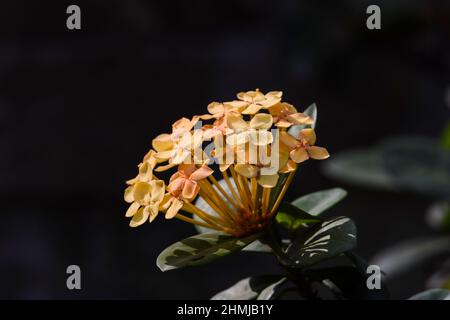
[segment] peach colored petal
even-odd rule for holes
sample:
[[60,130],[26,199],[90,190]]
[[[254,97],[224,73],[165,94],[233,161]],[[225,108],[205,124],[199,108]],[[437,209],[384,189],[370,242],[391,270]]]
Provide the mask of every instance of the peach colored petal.
[[214,171],[209,167],[207,165],[203,165],[203,166],[194,171],[190,176],[189,180],[198,181],[204,179],[212,174],[213,174]]
[[173,143],[170,135],[168,134],[159,134],[152,142],[152,147],[158,152],[169,150],[173,148]]
[[183,189],[186,179],[184,178],[177,178],[170,182],[168,186],[168,190],[171,194],[175,196],[179,196],[181,193]]
[[313,146],[311,146],[306,149],[309,155],[312,159],[321,160],[326,159],[330,156],[328,152],[325,148],[321,147]]
[[286,128],[290,127],[293,123],[292,123],[289,121],[282,119],[278,121],[277,121],[275,125],[280,128]]
[[301,113],[294,113],[289,115],[288,114],[287,119],[292,123],[297,125],[308,124],[312,124],[314,120],[305,114]]
[[228,127],[234,130],[239,131],[245,130],[249,128],[249,126],[247,122],[240,117],[235,115],[229,115],[227,118],[227,123]]
[[286,164],[278,171],[281,173],[288,173],[293,171],[297,168],[297,164],[293,161],[292,160],[288,160]]
[[272,188],[277,184],[279,176],[276,174],[274,175],[261,175],[258,179],[258,183],[262,186],[266,188]]
[[296,148],[298,144],[298,141],[292,136],[286,132],[282,131],[284,132],[280,132],[280,140],[284,145],[290,149]]
[[212,114],[212,115],[216,115],[218,117],[222,116],[225,110],[224,106],[222,103],[216,102],[211,102],[207,107],[208,112]]
[[260,146],[264,146],[269,144],[273,142],[273,136],[271,132],[262,130],[251,130],[250,133],[250,141],[255,145]]
[[188,177],[197,169],[195,165],[193,164],[180,164],[178,168],[178,171],[183,175],[186,177]]
[[169,159],[173,156],[174,152],[174,150],[170,149],[172,150],[168,150],[157,152],[155,155],[155,157],[156,159],[165,161]]
[[300,131],[300,136],[307,141],[308,144],[312,146],[313,145],[315,144],[316,140],[316,135],[314,131],[314,129],[308,128],[309,129],[304,129]]
[[249,115],[255,114],[260,111],[263,107],[264,106],[260,106],[262,105],[251,103],[247,108],[242,111],[242,114],[251,114]]
[[251,128],[256,129],[264,129],[266,130],[271,128],[273,123],[273,119],[271,115],[266,113],[262,113],[260,114],[256,114],[251,120],[249,124]]
[[200,188],[199,187],[196,181],[191,180],[187,179],[183,187],[182,193],[182,197],[185,199],[190,200],[194,198],[197,194]]
[[290,156],[293,161],[297,163],[300,163],[308,159],[309,157],[307,151],[303,148],[296,148],[290,152]]

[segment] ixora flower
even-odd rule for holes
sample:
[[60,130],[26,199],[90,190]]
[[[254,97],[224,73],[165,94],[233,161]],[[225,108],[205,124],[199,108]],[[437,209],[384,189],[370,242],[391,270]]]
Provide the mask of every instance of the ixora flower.
[[[270,252],[276,255],[281,264],[290,270],[290,274],[321,261],[341,255],[356,245],[355,228],[351,220],[345,217],[324,220],[317,216],[345,196],[345,191],[337,188],[318,192],[304,196],[291,203],[283,201],[299,167],[308,159],[324,160],[330,156],[325,148],[315,146],[316,135],[314,130],[317,112],[314,104],[301,113],[291,104],[282,101],[282,91],[272,91],[265,94],[257,90],[237,93],[238,100],[223,102],[212,102],[207,106],[208,113],[180,119],[173,123],[171,132],[158,135],[152,142],[152,148],[138,166],[138,176],[128,181],[124,197],[130,205],[125,215],[131,219],[130,226],[135,227],[143,225],[146,221],[153,222],[160,212],[168,219],[178,219],[196,226],[202,233],[171,245],[160,254],[156,263],[162,271],[181,267],[202,264],[232,253],[252,244],[252,250]],[[267,285],[272,287],[263,298],[269,298],[276,286],[284,283],[289,276],[281,277],[276,276]],[[232,287],[230,292],[220,293],[217,298],[241,298],[238,296],[229,296],[231,292],[241,292]],[[289,239],[280,239],[278,227],[288,229]],[[158,177],[162,171],[172,171],[169,181],[164,181]],[[250,291],[245,296],[256,298],[261,292]],[[246,283],[238,283],[239,288],[250,287],[249,280],[242,280]],[[296,277],[304,276],[299,273]]]
[[[309,125],[314,122],[308,115],[299,112],[290,104],[281,101],[282,91],[274,91],[264,94],[258,90],[237,93],[238,100],[226,102],[212,102],[207,107],[209,114],[182,118],[173,123],[171,133],[160,134],[152,142],[153,149],[149,151],[140,165],[138,176],[128,182],[129,186],[125,193],[125,201],[132,203],[125,216],[132,217],[130,225],[135,226],[141,225],[146,221],[152,222],[159,212],[163,212],[167,219],[177,218],[196,225],[240,237],[264,230],[267,225],[271,223],[300,163],[308,158],[323,159],[329,156],[325,148],[314,147],[315,137],[313,129],[302,129],[299,137],[292,137],[286,130],[293,125]],[[214,169],[205,161],[204,142],[212,136],[214,140],[214,152],[217,156],[219,170],[217,170],[223,181],[218,181],[214,174]],[[167,183],[157,178],[154,173],[168,170],[178,168]],[[195,205],[196,198],[200,198],[208,204],[210,210],[203,210]],[[279,130],[276,141],[272,132],[275,128]],[[200,126],[196,125],[201,121],[206,121]]]

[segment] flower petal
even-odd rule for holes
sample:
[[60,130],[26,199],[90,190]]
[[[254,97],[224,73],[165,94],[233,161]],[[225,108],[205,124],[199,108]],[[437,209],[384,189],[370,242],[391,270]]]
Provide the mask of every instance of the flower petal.
[[261,175],[258,179],[258,183],[262,186],[266,188],[272,188],[277,184],[279,176],[280,175],[277,174],[273,175]]
[[255,114],[260,111],[263,107],[260,105],[251,103],[247,108],[242,111],[242,114]]
[[134,198],[133,193],[134,186],[131,186],[127,187],[124,193],[124,200],[128,203],[130,203],[134,202]]
[[173,148],[173,143],[170,135],[168,134],[159,134],[152,142],[152,147],[158,152],[169,150]]
[[155,203],[158,202],[162,201],[165,193],[165,185],[164,181],[160,180],[154,180],[149,183],[150,184],[151,192],[151,202]]
[[225,109],[223,104],[218,102],[211,102],[207,107],[208,112],[212,114],[212,115],[216,115],[218,117],[222,116],[224,112]]
[[147,194],[150,192],[150,185],[146,182],[138,182],[134,185],[133,196],[136,202],[142,202]]
[[168,190],[171,194],[175,196],[179,196],[181,193],[183,189],[186,179],[181,177],[179,178],[177,178],[170,182],[168,186]]
[[204,179],[212,174],[213,174],[214,171],[209,167],[207,165],[203,165],[203,166],[194,171],[190,176],[190,180],[197,181]]
[[250,139],[251,141],[254,145],[263,146],[267,145],[273,142],[273,136],[271,132],[263,130],[252,130],[250,133]]
[[198,185],[196,181],[194,181],[187,179],[183,187],[182,194],[182,196],[184,199],[191,200],[196,196],[199,191],[200,187]]
[[148,210],[144,210],[144,208],[142,208],[138,210],[131,220],[129,225],[131,226],[129,227],[136,227],[141,225],[147,221],[149,213]]
[[258,167],[254,166],[255,165],[243,164],[236,164],[234,167],[235,171],[239,173],[241,175],[247,178],[252,178],[257,176],[259,171]]
[[227,123],[228,127],[234,130],[238,131],[242,131],[248,129],[249,127],[248,123],[240,117],[235,115],[229,115],[227,118]]
[[273,119],[271,115],[266,113],[259,113],[261,114],[257,114],[251,119],[250,123],[250,127],[254,129],[264,129],[266,130],[271,128],[273,123]]
[[308,144],[312,146],[313,145],[315,144],[316,140],[316,135],[314,129],[308,128],[309,129],[304,129],[300,131],[300,136],[307,141]]
[[131,204],[127,211],[125,216],[127,217],[131,217],[134,216],[140,207],[140,204],[136,202],[135,202]]
[[312,147],[307,147],[307,151],[309,155],[312,159],[321,160],[326,159],[330,156],[327,150],[324,148],[323,147],[311,146]]
[[312,118],[305,114],[301,113],[294,113],[289,115],[288,114],[287,119],[292,123],[298,125],[307,124],[311,124],[314,122]]
[[283,132],[280,132],[280,140],[284,145],[290,149],[296,148],[296,147],[298,143],[297,139],[296,139],[285,131],[281,131]]
[[300,163],[304,161],[309,159],[308,152],[303,148],[299,147],[291,151],[290,154],[291,159],[297,163]]
[[158,207],[158,205],[154,204],[152,205],[150,205],[144,208],[144,211],[146,211],[149,218],[149,222],[151,223],[157,216],[159,212]]
[[172,168],[176,166],[177,166],[177,164],[171,163],[168,164],[163,166],[160,166],[155,169],[156,172],[162,172]]
[[165,215],[165,218],[168,219],[172,219],[178,212],[182,207],[183,205],[183,201],[179,200],[180,199],[173,198],[172,202],[170,206]]

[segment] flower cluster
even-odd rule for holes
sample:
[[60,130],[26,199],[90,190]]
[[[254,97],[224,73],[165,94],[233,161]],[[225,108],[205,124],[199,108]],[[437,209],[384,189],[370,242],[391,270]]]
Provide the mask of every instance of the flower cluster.
[[[167,219],[177,218],[187,222],[238,236],[242,236],[263,229],[276,212],[300,163],[310,158],[319,160],[329,158],[326,148],[315,146],[316,138],[314,130],[309,125],[314,121],[307,115],[300,112],[292,105],[282,101],[282,92],[276,91],[265,94],[256,90],[237,93],[237,100],[226,102],[212,102],[207,106],[208,114],[179,119],[172,126],[172,132],[158,135],[152,142],[152,147],[138,167],[139,171],[135,178],[127,182],[128,187],[125,191],[125,201],[131,204],[125,215],[131,218],[130,226],[135,227],[147,221],[152,222],[161,211]],[[210,207],[215,214],[199,209],[193,201],[200,196]],[[168,182],[158,178],[158,173],[169,170],[175,170]],[[296,125],[304,126],[296,136],[290,134],[287,129]],[[213,158],[217,164],[216,176],[220,175],[224,182],[220,183],[214,176]],[[205,148],[207,142],[211,143]]]

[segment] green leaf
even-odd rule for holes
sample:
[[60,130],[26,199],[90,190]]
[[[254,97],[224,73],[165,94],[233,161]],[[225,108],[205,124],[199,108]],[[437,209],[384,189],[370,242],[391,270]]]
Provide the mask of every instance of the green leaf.
[[450,199],[450,152],[441,147],[436,141],[421,137],[393,137],[375,148],[363,150],[357,150],[342,152],[326,163],[324,167],[325,173],[332,177],[349,182],[367,186],[393,190],[402,190],[415,192],[435,197],[439,199]]
[[297,125],[291,126],[291,128],[287,132],[293,136],[298,137],[300,131],[306,128],[311,128],[315,129],[317,121],[317,107],[315,103],[312,103],[303,113],[307,115],[313,119],[313,123],[310,125]]
[[393,278],[404,273],[412,268],[424,263],[434,257],[450,252],[450,236],[433,236],[431,237],[424,237],[409,239],[396,244],[380,252],[372,259],[370,263],[379,266],[386,274],[387,279]]
[[283,202],[280,206],[275,218],[277,223],[290,230],[294,230],[298,228],[304,224],[313,223],[321,221],[317,218],[289,203]]
[[276,299],[277,295],[279,291],[280,286],[288,279],[284,277],[283,278],[267,287],[261,292],[257,298],[257,300],[269,300]]
[[157,259],[157,265],[161,271],[166,271],[183,267],[199,265],[205,264],[232,253],[240,250],[258,238],[261,234],[254,234],[244,238],[238,238],[219,232],[213,232],[209,233],[205,233],[193,236],[173,244],[160,253]]
[[333,178],[350,183],[369,187],[392,190],[396,189],[390,177],[386,172],[384,168],[381,153],[376,150],[368,149],[357,149],[348,151],[341,152],[335,155],[328,162],[327,160],[323,167],[325,174]]
[[292,202],[293,205],[302,210],[307,212],[312,215],[316,216],[320,214],[340,201],[347,195],[346,191],[340,188],[331,189],[315,192],[301,197]]
[[444,231],[450,231],[450,201],[439,201],[441,202],[436,202],[431,205],[427,210],[426,216],[426,220],[429,226],[435,230]]
[[444,149],[437,143],[433,140],[420,137],[397,137],[383,143],[380,147],[384,167],[386,172],[395,186],[404,190],[416,192],[444,199],[450,198],[450,152]]
[[409,300],[450,300],[450,290],[444,289],[431,289],[424,291],[417,294],[409,298]]
[[[211,300],[249,300],[256,299],[265,289],[273,287],[274,284],[278,284],[280,280],[285,279],[283,276],[275,275],[265,275],[263,276],[255,276],[246,278],[241,280],[232,286],[225,290],[220,292],[211,298]],[[264,294],[269,295],[270,288]]]
[[324,260],[332,258],[352,249],[356,246],[356,227],[351,219],[347,217],[338,217],[323,221],[314,225],[308,229],[304,233],[298,234],[296,239],[287,247],[285,257],[280,261],[285,265],[294,268],[303,268],[315,264]]
[[441,145],[446,149],[450,149],[450,121],[449,121],[446,126],[442,134],[441,141]]

